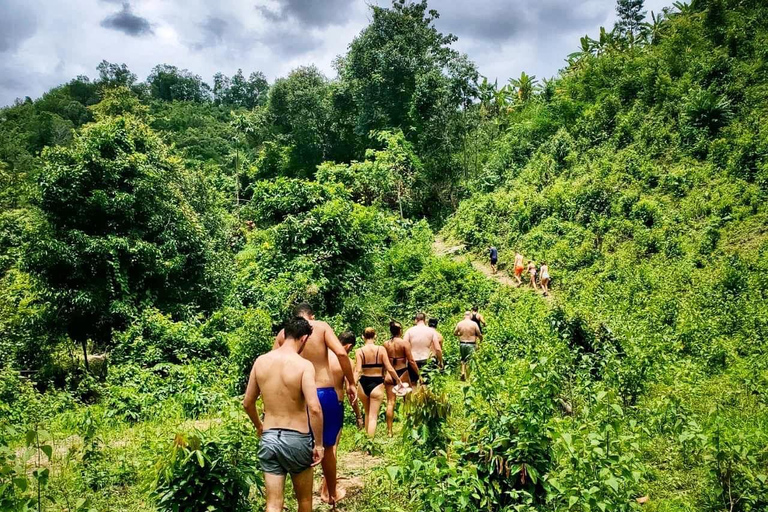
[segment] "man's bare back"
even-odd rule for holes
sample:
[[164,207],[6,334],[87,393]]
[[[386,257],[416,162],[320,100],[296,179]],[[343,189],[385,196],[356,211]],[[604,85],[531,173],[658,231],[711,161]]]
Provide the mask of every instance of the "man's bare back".
[[[334,382],[335,380],[330,367],[330,359],[329,349],[333,350],[332,345],[336,344],[343,350],[339,341],[332,328],[325,322],[312,319],[309,321],[313,331],[309,338],[303,351],[301,357],[311,362],[314,367],[316,384],[318,388],[331,387],[335,387]],[[276,338],[275,347],[280,346],[284,339],[284,331],[280,331]]]
[[478,324],[470,319],[466,317],[457,324],[454,332],[459,338],[461,342],[473,343],[482,338],[482,336]]
[[[282,353],[278,351],[272,351],[258,358],[254,365],[252,373],[261,392],[264,408],[263,429],[278,428],[289,429],[304,433],[310,432],[307,420],[307,401],[304,394],[307,390],[303,383],[305,378],[310,379],[314,374],[314,369],[311,363],[296,353]],[[311,396],[316,400],[316,390],[313,384]]]
[[425,325],[423,321],[409,328],[405,333],[404,340],[410,344],[412,353],[414,358],[417,362],[426,360],[430,358],[435,347],[440,342],[435,330]]

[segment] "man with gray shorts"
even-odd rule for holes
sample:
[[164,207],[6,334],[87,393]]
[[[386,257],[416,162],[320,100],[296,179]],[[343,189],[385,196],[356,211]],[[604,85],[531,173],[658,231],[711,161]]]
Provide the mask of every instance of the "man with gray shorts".
[[[313,364],[299,355],[312,332],[312,327],[306,319],[297,316],[287,323],[284,330],[284,341],[281,346],[257,358],[251,371],[243,404],[261,439],[258,457],[264,473],[267,503],[266,512],[279,512],[283,511],[285,476],[290,473],[296,495],[299,512],[311,512],[312,502],[313,467],[321,462],[324,456],[322,411],[318,398]],[[264,418],[262,423],[255,403],[259,396],[263,398]],[[308,414],[310,426],[306,425]]]

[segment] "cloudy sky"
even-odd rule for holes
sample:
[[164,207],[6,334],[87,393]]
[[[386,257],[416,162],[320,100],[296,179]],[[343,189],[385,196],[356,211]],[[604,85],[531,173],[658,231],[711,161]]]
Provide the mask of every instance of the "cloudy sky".
[[[81,74],[96,77],[96,67],[102,59],[125,64],[143,80],[155,64],[168,63],[198,73],[209,83],[217,70],[231,76],[239,67],[247,73],[260,69],[271,81],[300,65],[313,63],[333,77],[332,62],[370,20],[369,4],[388,5],[386,0],[0,0],[0,105],[11,104],[16,97],[37,97],[50,88]],[[501,83],[523,71],[542,77],[553,76],[562,66],[566,56],[577,49],[579,36],[596,33],[600,25],[611,27],[614,19],[614,0],[430,0],[430,7],[439,11],[438,29],[458,35],[457,49],[468,54],[478,65],[482,74]],[[646,0],[646,9],[658,11],[672,0]]]

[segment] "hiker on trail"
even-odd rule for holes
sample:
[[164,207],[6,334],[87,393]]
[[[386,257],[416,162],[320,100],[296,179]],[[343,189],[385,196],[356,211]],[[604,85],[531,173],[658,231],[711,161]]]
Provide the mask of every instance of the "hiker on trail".
[[[436,330],[431,328],[426,325],[426,314],[419,312],[414,318],[414,325],[407,330],[404,337],[404,341],[410,344],[411,350],[420,372],[430,360],[433,354],[437,356],[438,361],[442,362],[442,348],[440,345],[440,340]],[[418,375],[411,374],[411,381],[415,383]]]
[[[285,477],[290,473],[297,500],[299,512],[311,512],[312,505],[313,467],[324,459],[323,430],[323,414],[317,394],[314,365],[299,355],[305,348],[314,329],[305,318],[296,317],[288,321],[283,331],[283,342],[281,346],[257,358],[251,371],[243,403],[245,409],[261,438],[258,457],[263,472],[266,491],[266,511],[271,512],[283,511]],[[264,420],[260,419],[256,404],[258,397],[262,397],[264,409]]]
[[523,255],[516,251],[515,260],[515,264],[514,271],[515,279],[517,280],[518,286],[522,286],[522,279],[521,277],[524,269],[523,260]]
[[435,334],[438,338],[436,346],[440,349],[436,351],[436,356],[439,368],[442,369],[444,368],[443,352],[443,345],[444,339],[441,333],[437,331],[437,327],[439,320],[436,318],[430,318],[428,321],[428,326],[434,330]]
[[537,270],[535,262],[531,259],[528,263],[528,271],[530,278],[530,283],[533,289],[537,291],[538,288],[536,284],[536,276]]
[[459,337],[460,347],[461,371],[461,381],[468,380],[469,375],[468,368],[468,362],[472,357],[477,347],[477,343],[482,340],[483,335],[478,324],[472,320],[472,313],[466,310],[463,320],[458,322],[454,330],[454,335]]
[[[342,369],[346,382],[348,396],[351,402],[356,402],[357,394],[352,364],[347,353],[332,329],[326,322],[316,320],[311,306],[306,303],[300,303],[294,310],[295,315],[306,319],[313,329],[301,356],[313,363],[317,388],[317,395],[322,408],[323,418],[323,438],[326,442],[334,440],[325,445],[326,449],[335,445],[335,440],[342,427],[343,417],[343,409],[339,403],[330,366],[330,353],[335,354]],[[323,474],[327,482],[330,497],[336,495],[336,459],[332,451],[322,461]],[[285,339],[284,329],[276,336],[275,347],[281,346]]]
[[[330,369],[333,376],[334,387],[338,398],[339,404],[342,409],[342,419],[343,417],[343,404],[345,384],[345,377],[338,358],[329,350]],[[346,331],[339,335],[339,340],[348,355],[353,348],[356,342],[356,335],[351,331]],[[332,457],[337,460],[337,448],[342,430],[340,429],[335,439],[331,440],[324,439],[324,445],[329,446],[326,457]],[[357,419],[357,425],[360,430],[363,426],[363,421],[358,401],[350,402]],[[322,479],[321,498],[324,503],[331,503],[325,478]],[[337,484],[335,497],[333,501],[336,504],[346,496],[346,490]],[[327,441],[331,441],[330,445]]]
[[[391,339],[383,344],[384,347],[387,352],[389,359],[395,371],[400,378],[404,386],[405,384],[412,385],[411,381],[409,369],[413,371],[418,377],[419,371],[411,351],[410,345],[402,339],[402,327],[400,323],[392,320],[389,325],[391,335]],[[388,436],[393,437],[393,423],[395,404],[398,395],[395,390],[396,386],[395,382],[389,374],[385,378],[385,384],[387,399],[386,417]]]
[[371,438],[375,435],[380,407],[385,398],[384,376],[385,370],[397,385],[401,385],[401,380],[392,366],[386,348],[375,344],[376,334],[374,328],[368,327],[364,332],[365,345],[357,350],[355,355],[356,365],[356,373],[359,377],[358,382],[365,418],[366,431]]
[[497,270],[498,255],[498,251],[496,247],[492,245],[489,249],[490,262],[493,273],[496,274]]
[[483,328],[487,325],[483,316],[479,312],[478,306],[473,306],[471,316],[471,320],[477,324],[479,329],[482,334]]
[[542,287],[544,296],[548,296],[549,292],[548,286],[550,281],[550,277],[547,263],[542,260],[540,270],[540,283]]

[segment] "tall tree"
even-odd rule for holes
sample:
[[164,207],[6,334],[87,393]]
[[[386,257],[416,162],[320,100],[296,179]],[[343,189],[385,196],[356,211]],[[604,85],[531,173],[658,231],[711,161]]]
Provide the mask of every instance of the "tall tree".
[[202,79],[199,75],[195,75],[185,69],[180,69],[173,65],[162,64],[154,67],[147,79],[151,94],[154,98],[167,101],[175,101],[173,100],[185,101],[202,102],[210,100],[210,88]]
[[644,29],[643,22],[646,15],[646,11],[644,11],[644,0],[617,0],[616,13],[619,16],[614,29],[618,37],[623,37],[632,43],[641,34]]
[[452,156],[462,144],[463,136],[460,112],[477,97],[478,72],[473,64],[451,47],[456,36],[439,32],[434,23],[439,13],[428,9],[426,1],[413,2],[394,0],[390,8],[372,6],[373,20],[352,42],[347,56],[339,63],[339,74],[348,87],[356,108],[356,131],[359,137],[367,137],[375,130],[398,128],[403,131],[425,161],[425,168],[432,175],[428,182],[436,185],[452,182],[456,172],[461,171]]
[[70,147],[46,148],[37,204],[45,221],[26,256],[25,267],[42,282],[48,302],[53,303],[59,326],[86,351],[87,340],[92,340],[99,346],[108,345],[112,330],[124,327],[143,307],[154,306],[171,313],[209,310],[217,305],[221,289],[220,253],[214,247],[220,237],[208,227],[217,225],[196,207],[203,203],[196,199],[200,182],[183,169],[179,161],[169,155],[164,145],[135,112],[140,112],[127,89],[112,89],[96,111],[99,121],[86,126]]
[[246,79],[241,69],[238,69],[237,73],[231,78],[218,72],[214,77],[213,97],[216,104],[246,108],[251,109],[266,102],[269,85],[263,73],[259,72],[254,72]]

